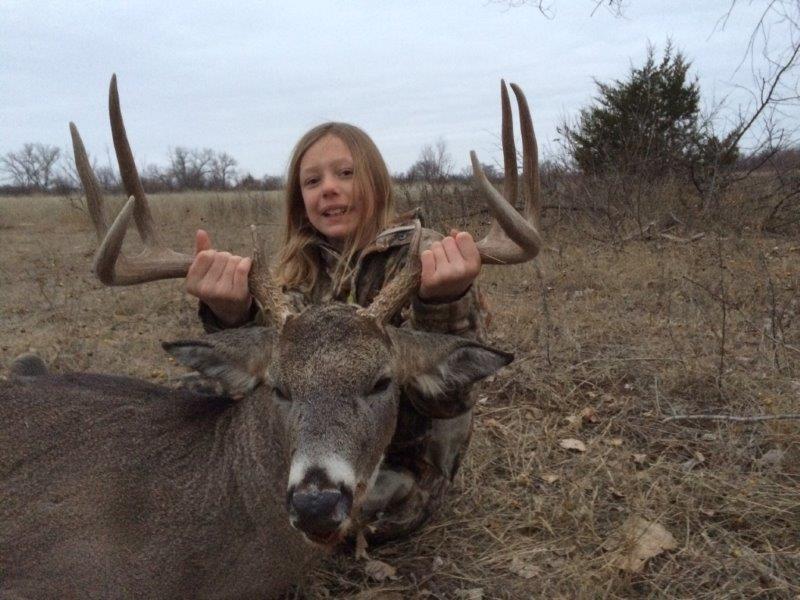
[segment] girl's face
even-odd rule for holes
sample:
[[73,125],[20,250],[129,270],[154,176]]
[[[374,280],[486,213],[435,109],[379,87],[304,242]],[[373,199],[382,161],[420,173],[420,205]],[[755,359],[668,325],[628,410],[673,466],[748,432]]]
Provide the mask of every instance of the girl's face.
[[328,134],[316,141],[304,154],[299,164],[300,186],[307,217],[314,228],[336,247],[341,248],[358,226],[361,214],[361,208],[354,200],[354,167],[352,154],[343,141],[332,134]]

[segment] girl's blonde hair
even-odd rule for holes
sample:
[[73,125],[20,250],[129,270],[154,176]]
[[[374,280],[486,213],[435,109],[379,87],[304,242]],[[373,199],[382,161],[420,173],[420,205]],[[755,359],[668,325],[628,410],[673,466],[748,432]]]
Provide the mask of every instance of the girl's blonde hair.
[[394,207],[391,181],[387,167],[378,149],[370,137],[358,127],[342,122],[329,122],[314,127],[300,139],[293,150],[288,169],[285,192],[285,217],[284,239],[275,273],[278,283],[284,287],[310,291],[316,282],[319,272],[319,258],[314,248],[315,231],[307,216],[301,191],[300,164],[305,152],[315,143],[326,135],[336,136],[347,146],[353,157],[354,202],[361,208],[361,220],[357,228],[346,242],[343,249],[339,275],[343,274],[355,254],[385,228],[394,217]]

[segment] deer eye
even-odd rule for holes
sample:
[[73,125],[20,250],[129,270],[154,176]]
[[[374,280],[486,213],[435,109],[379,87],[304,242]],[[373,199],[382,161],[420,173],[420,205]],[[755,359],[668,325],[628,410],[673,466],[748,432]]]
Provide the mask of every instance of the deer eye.
[[277,386],[273,386],[273,393],[276,398],[281,401],[287,402],[291,402],[289,395],[281,388]]
[[390,377],[380,377],[375,383],[369,393],[369,395],[377,395],[387,391],[392,382]]

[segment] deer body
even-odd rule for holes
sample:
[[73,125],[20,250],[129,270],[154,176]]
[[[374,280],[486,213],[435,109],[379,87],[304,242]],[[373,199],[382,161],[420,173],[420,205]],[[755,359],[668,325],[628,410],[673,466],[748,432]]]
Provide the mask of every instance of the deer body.
[[287,320],[282,329],[258,327],[215,333],[199,341],[166,343],[164,347],[180,361],[217,380],[229,393],[224,397],[196,395],[128,378],[86,374],[36,377],[0,386],[0,592],[26,597],[274,597],[299,580],[323,547],[332,547],[357,527],[361,507],[395,495],[391,489],[377,489],[370,500],[383,456],[395,431],[401,389],[413,390],[417,402],[447,403],[448,395],[508,364],[512,356],[458,337],[386,328],[348,304],[315,306]]
[[0,512],[0,589],[24,597],[239,597],[260,594],[263,598],[299,580],[305,565],[317,553],[288,522],[284,505],[288,467],[284,438],[271,410],[266,388],[238,402],[212,397],[198,397],[132,379],[97,375],[46,376],[34,384],[13,384],[1,390],[2,413]]

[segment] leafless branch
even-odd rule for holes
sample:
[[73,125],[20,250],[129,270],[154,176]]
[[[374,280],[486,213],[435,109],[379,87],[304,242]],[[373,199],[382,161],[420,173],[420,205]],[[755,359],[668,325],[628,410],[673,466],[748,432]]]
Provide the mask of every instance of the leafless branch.
[[663,419],[663,423],[676,421],[693,420],[712,420],[738,422],[757,422],[779,420],[795,420],[800,419],[800,414],[793,414],[762,415],[742,416],[715,414],[681,415],[676,415]]

